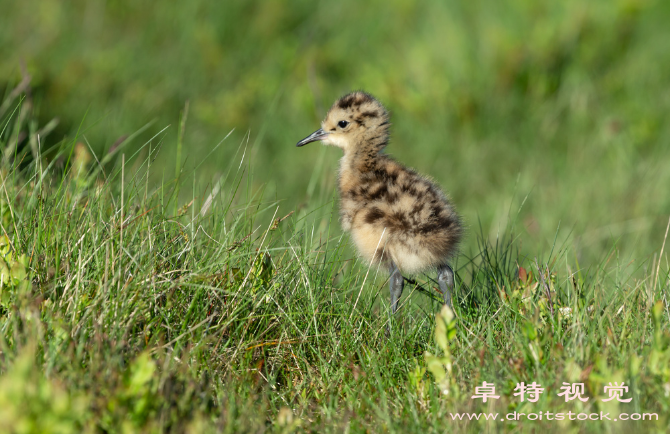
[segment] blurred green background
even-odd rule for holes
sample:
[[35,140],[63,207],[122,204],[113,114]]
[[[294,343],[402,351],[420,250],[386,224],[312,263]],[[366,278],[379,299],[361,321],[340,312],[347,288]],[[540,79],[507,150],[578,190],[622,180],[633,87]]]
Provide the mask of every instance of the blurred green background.
[[22,61],[31,77],[31,93],[43,124],[57,116],[60,125],[45,141],[44,147],[74,136],[82,124],[83,136],[98,154],[104,154],[122,136],[132,134],[154,119],[154,123],[128,146],[137,148],[168,124],[154,172],[155,181],[174,176],[180,113],[189,102],[182,156],[184,167],[195,167],[231,130],[235,130],[197,171],[200,185],[211,183],[229,166],[240,146],[246,146],[256,188],[264,184],[266,196],[282,200],[282,212],[326,203],[334,197],[339,150],[315,145],[296,150],[295,142],[315,130],[333,100],[352,89],[365,89],[381,99],[392,112],[393,136],[388,152],[409,165],[433,177],[450,193],[470,228],[465,249],[474,248],[480,224],[485,235],[494,236],[512,222],[522,243],[536,252],[547,252],[556,238],[581,259],[601,259],[615,242],[627,261],[632,257],[647,258],[661,246],[670,208],[670,121],[670,2],[647,0],[539,1],[515,0],[417,2],[406,0],[368,1],[295,1],[161,2],[114,0],[105,1],[3,0],[0,6],[0,85],[7,93],[22,79]]

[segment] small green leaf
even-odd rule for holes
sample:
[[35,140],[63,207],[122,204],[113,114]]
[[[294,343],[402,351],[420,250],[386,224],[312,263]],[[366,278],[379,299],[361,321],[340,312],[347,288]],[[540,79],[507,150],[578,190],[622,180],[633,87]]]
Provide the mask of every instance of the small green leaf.
[[659,299],[654,305],[652,308],[652,314],[656,327],[659,327],[663,312],[663,302]]
[[8,265],[4,260],[0,258],[0,287],[8,286],[10,281],[10,269]]
[[150,357],[148,353],[144,352],[136,358],[131,367],[131,374],[128,383],[128,392],[132,395],[138,395],[145,392],[145,388],[152,378],[156,367],[154,362]]
[[527,320],[524,324],[523,331],[524,335],[530,340],[532,341],[536,339],[537,337],[537,332],[533,323]]
[[442,308],[440,313],[444,320],[448,325],[451,325],[455,320],[455,316],[452,309],[448,306],[445,303]]
[[426,351],[425,358],[426,362],[426,366],[428,370],[434,377],[436,382],[440,383],[444,381],[446,377],[446,371],[442,362],[442,359],[432,355]]
[[26,280],[27,276],[26,270],[24,265],[20,261],[16,261],[11,265],[10,275],[14,285],[18,285],[22,281]]
[[437,314],[436,317],[435,336],[435,340],[437,344],[442,350],[444,352],[448,352],[447,324],[445,322],[441,314]]
[[0,235],[0,255],[5,256],[9,253],[10,249],[10,243],[8,238],[6,235],[2,235],[1,237]]

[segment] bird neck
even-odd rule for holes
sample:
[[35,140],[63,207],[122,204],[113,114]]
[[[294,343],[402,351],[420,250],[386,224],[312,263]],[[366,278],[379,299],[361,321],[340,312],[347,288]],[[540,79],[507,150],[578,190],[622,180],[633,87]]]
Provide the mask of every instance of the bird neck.
[[356,143],[352,143],[352,145],[344,150],[344,155],[341,161],[341,169],[351,170],[358,172],[367,172],[375,169],[378,160],[382,151],[386,146],[388,142],[388,135],[385,131],[378,134],[373,133],[362,137]]

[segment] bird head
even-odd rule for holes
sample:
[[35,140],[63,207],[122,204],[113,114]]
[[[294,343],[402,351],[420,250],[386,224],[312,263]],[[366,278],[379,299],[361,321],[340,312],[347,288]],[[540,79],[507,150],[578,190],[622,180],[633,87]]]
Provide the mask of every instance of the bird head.
[[388,112],[380,102],[366,92],[356,91],[343,96],[334,103],[321,124],[321,128],[296,144],[299,147],[311,142],[317,141],[342,148],[345,153],[358,151],[371,148],[381,150],[388,143],[389,134],[388,130],[390,125]]

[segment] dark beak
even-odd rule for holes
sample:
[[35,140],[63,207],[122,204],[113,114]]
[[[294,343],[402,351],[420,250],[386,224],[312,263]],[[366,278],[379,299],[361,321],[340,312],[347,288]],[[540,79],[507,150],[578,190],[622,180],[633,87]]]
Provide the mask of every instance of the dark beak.
[[330,133],[324,132],[321,128],[316,131],[297,143],[296,147],[300,147],[312,142],[320,140],[329,134]]

